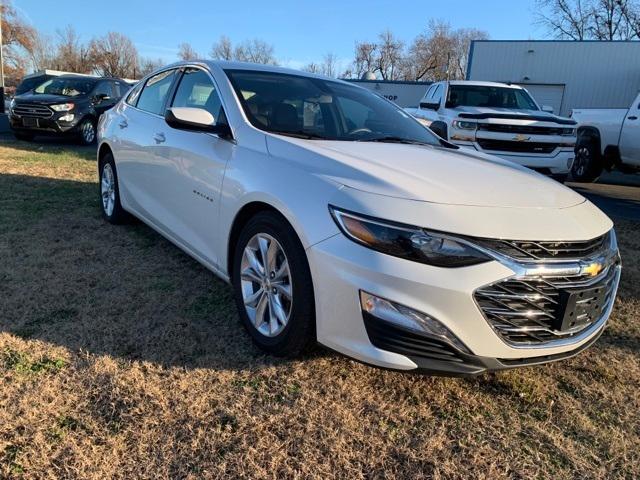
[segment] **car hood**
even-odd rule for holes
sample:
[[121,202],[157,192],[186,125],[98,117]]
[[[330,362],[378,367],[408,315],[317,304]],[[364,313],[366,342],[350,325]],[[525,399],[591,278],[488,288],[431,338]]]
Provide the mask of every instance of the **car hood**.
[[19,95],[15,97],[16,102],[24,102],[41,104],[50,105],[50,104],[65,103],[76,101],[80,99],[80,96],[73,97],[61,95],[43,94],[24,93],[26,94]]
[[477,119],[498,118],[520,120],[530,120],[543,121],[571,125],[577,123],[571,119],[558,116],[551,113],[538,110],[516,110],[505,108],[473,107],[465,106],[453,108],[452,110],[457,113],[459,117],[464,118]]
[[[439,147],[390,143],[305,140],[279,136],[268,136],[268,147],[271,154],[286,158],[308,159],[309,168],[339,184],[363,191],[391,197],[442,204],[490,207],[539,208],[566,208],[585,202],[583,197],[559,183],[511,162],[462,148],[456,150]],[[304,149],[307,153],[318,154],[315,159],[293,149]]]

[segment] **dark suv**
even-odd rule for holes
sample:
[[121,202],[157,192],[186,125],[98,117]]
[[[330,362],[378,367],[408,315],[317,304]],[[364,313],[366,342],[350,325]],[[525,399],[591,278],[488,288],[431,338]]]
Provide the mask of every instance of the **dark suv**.
[[12,101],[10,107],[10,125],[17,139],[30,140],[37,135],[56,135],[75,136],[82,144],[92,144],[96,138],[96,127],[99,116],[114,105],[129,90],[129,85],[123,80],[115,78],[103,78],[75,75],[65,75],[52,78],[25,93],[16,96]]

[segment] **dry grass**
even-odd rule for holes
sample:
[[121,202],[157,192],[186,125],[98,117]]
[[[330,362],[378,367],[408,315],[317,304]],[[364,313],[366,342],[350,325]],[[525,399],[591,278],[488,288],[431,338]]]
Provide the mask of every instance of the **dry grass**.
[[45,146],[41,152],[25,143],[0,143],[0,478],[350,478],[640,478],[640,320],[639,224],[619,223],[618,228],[625,264],[621,293],[608,330],[594,347],[576,358],[556,364],[461,380],[406,375],[369,368],[323,350],[293,363],[264,356],[253,347],[237,321],[229,287],[142,224],[114,228],[100,220],[94,161],[91,152]]

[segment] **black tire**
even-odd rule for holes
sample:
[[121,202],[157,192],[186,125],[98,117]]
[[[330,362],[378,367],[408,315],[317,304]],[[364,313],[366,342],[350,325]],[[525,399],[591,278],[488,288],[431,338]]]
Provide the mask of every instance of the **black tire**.
[[[240,319],[254,342],[259,348],[272,355],[289,358],[298,356],[310,348],[316,342],[315,319],[315,301],[311,275],[305,251],[295,231],[283,217],[274,212],[261,212],[249,220],[242,230],[235,245],[232,274],[232,282],[234,289],[234,295]],[[291,300],[288,321],[280,333],[271,337],[267,336],[259,331],[251,320],[245,307],[242,290],[241,269],[244,250],[252,239],[259,234],[265,234],[277,240],[287,259],[291,278]],[[259,285],[256,281],[255,288]]]
[[85,145],[85,146],[94,144],[96,140],[96,125],[95,121],[91,118],[86,118],[77,126],[78,136],[78,141],[81,145]]
[[588,183],[596,181],[599,177],[603,169],[601,153],[597,141],[591,138],[583,138],[579,140],[575,150],[575,158],[572,166],[571,173],[572,179],[577,182],[584,183]]
[[[99,162],[99,179],[98,190],[102,215],[105,220],[112,224],[121,224],[126,223],[131,219],[130,214],[123,209],[120,199],[118,181],[118,177],[115,163],[112,154],[108,153],[101,158]],[[106,207],[103,195],[103,178],[106,174],[106,168],[110,168],[113,175],[113,207],[111,211]]]
[[14,132],[14,135],[17,140],[26,141],[31,141],[34,139],[34,135],[30,133],[20,132]]

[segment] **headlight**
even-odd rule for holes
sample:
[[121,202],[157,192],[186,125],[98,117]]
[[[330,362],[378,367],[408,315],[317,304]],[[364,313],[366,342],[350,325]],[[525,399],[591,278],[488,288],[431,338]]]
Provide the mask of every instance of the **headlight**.
[[562,135],[565,136],[575,136],[577,131],[577,129],[573,128],[563,128],[562,131]]
[[69,111],[73,109],[74,107],[74,103],[64,103],[66,104],[62,104],[50,105],[50,108],[57,112]]
[[15,98],[12,98],[9,105],[9,109],[10,113],[12,112],[15,106]]
[[488,256],[462,241],[446,234],[428,231],[422,228],[399,224],[352,213],[329,206],[332,216],[343,233],[352,240],[379,252],[417,262],[440,267],[460,267],[480,264],[491,260]]
[[477,123],[475,122],[459,120],[454,120],[452,123],[453,128],[465,130],[476,130],[477,128]]

